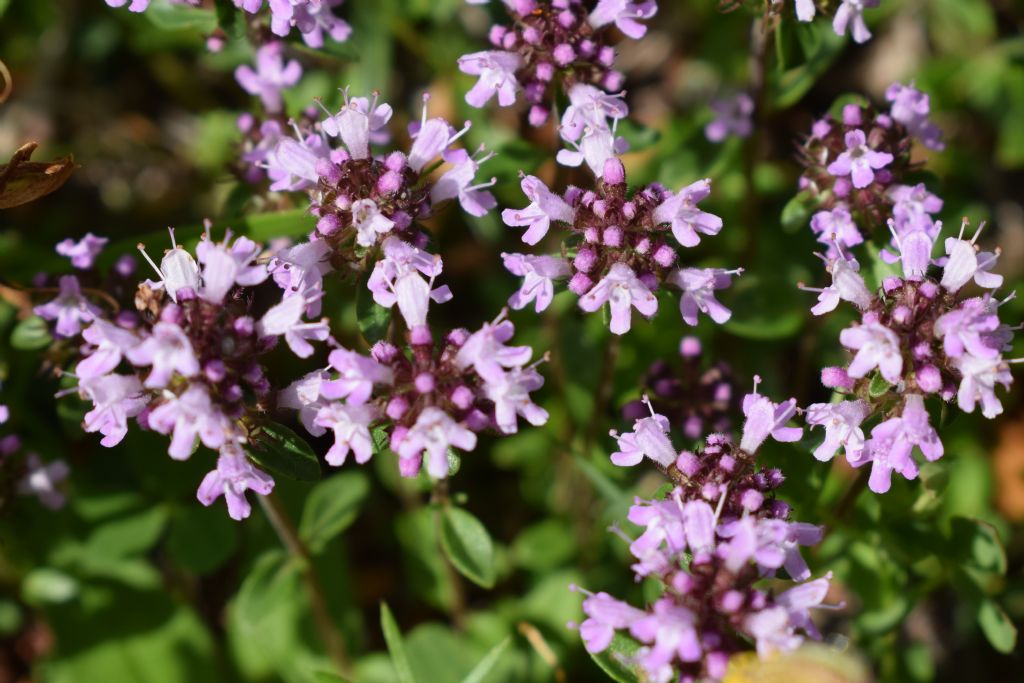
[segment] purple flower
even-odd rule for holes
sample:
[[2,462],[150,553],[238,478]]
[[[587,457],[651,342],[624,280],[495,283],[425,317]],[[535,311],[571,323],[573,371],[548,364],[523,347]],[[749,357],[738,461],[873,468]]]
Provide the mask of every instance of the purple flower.
[[998,332],[1001,327],[994,303],[989,294],[984,297],[976,297],[963,301],[959,307],[939,317],[934,324],[935,336],[943,340],[943,348],[948,358],[960,358],[966,353],[978,358],[991,359],[997,358],[1000,354],[1002,343],[998,336]]
[[943,150],[945,146],[942,140],[942,131],[933,123],[928,120],[930,112],[930,99],[928,94],[918,90],[912,85],[906,86],[897,82],[888,87],[885,94],[886,99],[892,103],[890,111],[893,120],[903,124],[913,136],[918,138],[927,148],[937,151]]
[[942,443],[931,426],[922,396],[915,394],[906,395],[904,408],[901,416],[888,419],[875,427],[867,444],[865,459],[872,460],[872,468],[868,486],[874,493],[886,493],[891,485],[891,473],[895,470],[908,479],[915,479],[919,470],[911,457],[914,446],[918,446],[929,462],[942,457],[944,451]]
[[372,101],[364,97],[348,98],[347,89],[345,92],[346,102],[337,115],[330,116],[321,123],[325,133],[333,137],[340,137],[352,159],[367,159],[370,155],[370,144],[391,119],[393,112],[391,106],[386,103],[378,104],[378,97],[375,93]]
[[914,227],[931,230],[933,222],[931,216],[938,213],[943,208],[943,200],[928,191],[923,182],[915,186],[903,185],[894,185],[888,190],[887,195],[894,203],[892,211],[897,224],[898,232],[903,232]]
[[612,597],[608,593],[601,592],[596,594],[590,594],[583,602],[583,609],[588,618],[580,624],[580,634],[588,651],[592,653],[600,653],[608,647],[616,630],[629,628],[635,621],[645,617],[646,613]]
[[871,321],[842,330],[840,334],[840,341],[842,345],[857,352],[847,371],[850,377],[857,378],[865,377],[870,371],[877,367],[885,380],[891,384],[896,384],[902,379],[903,363],[899,336],[893,331],[879,323]]
[[816,12],[815,0],[795,0],[795,7],[798,20],[802,22],[809,22],[813,20]]
[[739,520],[720,525],[718,529],[718,535],[731,541],[719,546],[719,553],[725,561],[726,567],[735,573],[753,559],[762,575],[767,576],[784,567],[792,579],[799,581],[810,577],[810,571],[800,553],[799,546],[817,545],[822,539],[822,527],[804,523],[793,523],[775,519],[757,519],[745,517]]
[[[562,117],[559,132],[563,139],[569,141],[578,141],[584,134],[587,129],[612,130],[615,122],[626,117],[629,111],[622,94],[610,94],[594,86],[584,83],[577,83],[569,88],[568,95],[570,102]],[[608,119],[614,122],[609,126]]]
[[279,303],[269,309],[257,323],[256,332],[262,337],[284,336],[286,342],[294,354],[301,358],[308,358],[315,350],[308,340],[323,341],[329,337],[329,329],[326,318],[313,322],[304,322],[303,317],[307,307],[307,301],[300,296],[286,297]]
[[864,9],[878,7],[880,0],[843,0],[841,5],[837,10],[833,22],[833,30],[838,35],[845,35],[852,21],[851,35],[856,43],[863,43],[870,39],[872,35],[868,29],[863,18]]
[[893,156],[887,152],[880,152],[872,149],[867,146],[865,133],[861,130],[857,129],[847,132],[845,137],[846,151],[842,152],[837,159],[826,168],[830,174],[837,177],[851,176],[854,187],[860,189],[866,187],[872,183],[875,175],[873,171],[884,168],[893,161]]
[[229,249],[228,244],[231,238],[231,232],[227,231],[223,243],[215,243],[209,236],[209,226],[206,235],[196,248],[198,260],[202,267],[199,295],[210,303],[220,304],[233,286],[237,285],[248,287],[257,285],[266,280],[269,274],[264,264],[253,264],[261,250],[259,245],[245,237],[239,237]]
[[731,97],[711,101],[710,107],[716,116],[704,129],[705,135],[710,142],[721,142],[731,134],[741,138],[748,138],[752,131],[752,121],[751,117],[754,109],[754,100],[746,93],[739,93]]
[[927,231],[919,228],[915,228],[901,234],[897,233],[894,222],[891,218],[888,222],[893,239],[899,249],[901,264],[905,279],[913,281],[921,281],[931,263],[931,255],[934,245],[934,241]]
[[84,323],[90,323],[98,316],[102,316],[102,310],[82,296],[78,278],[72,275],[65,275],[59,279],[59,293],[55,299],[47,303],[37,306],[33,309],[36,314],[47,320],[56,320],[55,333],[62,337],[73,337],[80,332]]
[[988,289],[995,289],[1003,285],[1003,276],[989,271],[996,263],[999,253],[979,252],[974,243],[978,236],[977,232],[975,237],[969,241],[959,238],[946,238],[945,249],[948,259],[944,267],[941,284],[948,292],[955,292],[973,279],[978,286]]
[[456,354],[455,365],[461,369],[472,367],[481,378],[488,382],[500,382],[504,374],[503,368],[513,368],[523,366],[530,361],[533,352],[531,346],[507,346],[506,342],[512,338],[515,329],[513,323],[505,318],[507,311],[502,311],[494,321],[484,323],[480,329],[469,336]]
[[567,278],[572,272],[571,265],[561,258],[554,256],[538,256],[515,253],[501,253],[505,268],[511,273],[524,278],[522,285],[508,300],[508,304],[515,310],[521,310],[535,300],[535,311],[539,313],[547,309],[554,297],[553,280]]
[[367,402],[372,394],[374,384],[391,384],[393,380],[392,370],[372,359],[341,347],[331,352],[328,358],[331,367],[339,373],[338,379],[322,382],[319,386],[320,394],[325,398],[333,400],[345,398],[350,405],[359,405]]
[[147,388],[158,388],[167,386],[175,372],[184,377],[192,377],[199,373],[200,367],[187,334],[176,324],[165,322],[158,322],[153,326],[152,334],[135,347],[124,352],[129,361],[136,366],[152,366],[152,370],[144,383]]
[[442,479],[448,476],[449,467],[447,454],[450,447],[455,447],[468,452],[475,448],[477,441],[476,435],[463,425],[455,422],[446,412],[437,407],[429,406],[422,410],[415,423],[408,431],[397,445],[398,455],[404,459],[417,459],[425,454],[427,458],[427,472],[433,479]]
[[455,149],[444,152],[443,161],[454,165],[439,178],[431,189],[430,198],[432,203],[436,205],[443,201],[457,197],[463,209],[472,216],[481,217],[498,205],[492,193],[485,189],[496,184],[496,177],[485,183],[473,184],[480,163],[490,158],[492,154],[476,160],[463,149]]
[[556,156],[556,161],[563,166],[577,167],[585,162],[595,175],[601,175],[607,161],[628,150],[628,142],[622,137],[616,136],[613,122],[613,127],[601,126],[586,126],[578,139],[574,140],[563,136],[563,140],[573,149],[561,149]]
[[37,453],[29,453],[26,460],[26,472],[23,478],[18,482],[17,490],[20,495],[35,495],[43,505],[52,510],[58,510],[65,505],[66,499],[59,489],[59,484],[68,477],[70,470],[66,462],[58,459],[45,465]]
[[378,241],[378,236],[383,235],[391,231],[395,224],[393,220],[381,213],[376,202],[370,199],[360,199],[352,203],[351,210],[353,225],[356,230],[356,244],[365,247],[373,246]]
[[519,55],[513,52],[492,50],[467,54],[457,60],[461,72],[479,77],[478,82],[466,93],[465,101],[473,107],[481,108],[496,94],[500,106],[507,107],[515,103],[518,84],[516,73],[522,63]]
[[200,287],[200,272],[199,267],[192,255],[176,243],[173,229],[169,229],[172,245],[172,249],[166,252],[162,258],[159,266],[150,258],[143,246],[139,244],[139,250],[160,278],[160,283],[147,283],[155,290],[164,289],[173,302],[177,302],[177,293],[182,290],[187,290],[197,294]]
[[499,430],[505,434],[515,434],[518,428],[517,415],[521,415],[531,425],[540,426],[546,423],[549,416],[547,411],[532,402],[529,392],[539,390],[544,385],[544,378],[532,367],[523,368],[515,367],[497,377],[485,378],[484,388],[487,398],[493,402],[495,407],[495,422]]
[[522,238],[525,243],[535,245],[547,234],[552,220],[571,224],[573,220],[574,210],[559,196],[551,192],[539,178],[529,175],[524,177],[521,182],[522,189],[531,203],[523,209],[505,209],[502,213],[502,218],[507,226],[529,226]]
[[140,343],[139,338],[132,332],[101,319],[97,319],[81,333],[85,341],[92,346],[87,355],[76,367],[75,371],[80,379],[93,379],[113,371],[121,361],[124,353],[132,349]]
[[863,450],[865,443],[865,435],[860,426],[871,412],[871,407],[865,400],[854,400],[828,404],[818,403],[807,406],[806,421],[809,426],[825,426],[825,440],[812,453],[818,461],[828,462],[833,458],[840,447],[844,448],[849,459],[856,459]]
[[[395,237],[388,237],[383,244],[384,258],[377,262],[368,280],[367,285],[376,303],[387,308],[397,305],[410,330],[425,326],[430,299],[440,304],[450,300],[452,296],[447,285],[433,289],[433,281],[442,271],[443,265],[440,257],[423,251]],[[430,281],[423,278],[424,274]]]
[[268,264],[267,271],[271,273],[276,284],[283,289],[285,296],[299,296],[307,300],[307,315],[319,315],[321,307],[320,297],[310,297],[309,294],[323,291],[323,276],[332,270],[328,260],[331,253],[331,246],[324,241],[318,240],[299,244],[277,252]]
[[740,445],[740,449],[749,454],[754,454],[769,435],[778,442],[794,442],[800,440],[804,434],[802,428],[786,427],[786,423],[796,414],[796,399],[791,399],[777,404],[757,393],[757,386],[760,382],[760,377],[754,376],[755,387],[752,393],[745,395],[742,406],[746,420],[744,424]]
[[168,453],[174,460],[184,460],[190,457],[196,446],[197,437],[205,445],[212,449],[218,449],[226,443],[234,431],[231,421],[212,403],[210,396],[204,385],[193,382],[181,395],[168,397],[148,415],[148,424],[153,430],[162,434],[173,433]]
[[636,2],[629,0],[598,0],[597,4],[590,14],[588,23],[596,29],[614,22],[615,26],[625,35],[634,39],[641,39],[646,33],[647,27],[639,21],[649,19],[657,13],[657,5],[655,0],[643,0]]
[[[630,633],[640,641],[652,645],[649,649],[638,657],[638,661],[647,672],[657,672],[667,668],[676,657],[685,662],[695,662],[700,660],[703,651],[699,636],[695,626],[696,617],[688,608],[677,605],[671,597],[663,597],[655,602],[651,612],[631,624]],[[659,677],[655,680],[667,681],[672,678]]]
[[324,32],[337,42],[344,42],[351,35],[351,28],[349,24],[333,13],[332,8],[340,6],[344,0],[269,0],[271,15],[271,31],[281,37],[287,36],[293,26],[299,30],[306,45],[313,48],[319,48],[324,45]]
[[300,421],[308,432],[314,436],[320,436],[326,433],[326,429],[315,422],[319,410],[328,404],[321,395],[321,385],[330,378],[325,370],[316,370],[291,383],[278,393],[277,402],[278,407],[297,410]]
[[731,311],[719,302],[714,295],[714,291],[726,288],[731,284],[731,276],[741,274],[741,269],[736,270],[688,268],[683,268],[672,273],[669,280],[682,290],[680,301],[680,312],[683,319],[688,325],[697,326],[699,312],[705,313],[717,323],[722,324],[730,319]]
[[127,433],[127,419],[139,415],[145,407],[149,399],[137,377],[130,375],[111,374],[89,379],[82,379],[79,384],[80,392],[95,405],[84,417],[83,428],[88,433],[100,432],[104,437],[100,444],[109,448],[118,444]]
[[658,304],[657,298],[626,264],[619,262],[612,265],[605,276],[592,288],[578,300],[580,308],[587,312],[595,312],[607,302],[611,311],[610,328],[613,334],[622,335],[629,331],[631,326],[631,307],[635,307],[643,316],[652,317],[657,312]]
[[373,454],[373,442],[368,426],[379,416],[377,407],[367,404],[351,405],[334,402],[323,407],[317,413],[314,423],[318,426],[332,430],[334,434],[334,443],[325,456],[327,463],[333,466],[340,466],[344,464],[350,450],[353,452],[357,463],[362,464],[368,461]]
[[821,315],[832,311],[837,307],[840,300],[849,301],[862,310],[868,309],[874,300],[859,272],[859,264],[854,258],[847,258],[841,253],[834,258],[826,259],[827,268],[833,279],[831,286],[820,290],[804,287],[805,291],[819,291],[818,303],[810,311],[815,315]]
[[197,492],[197,499],[205,506],[210,506],[221,494],[225,497],[230,517],[236,520],[243,520],[251,514],[251,507],[245,495],[246,491],[251,490],[260,495],[267,495],[274,489],[274,481],[269,475],[253,466],[235,443],[229,443],[222,449],[218,458],[216,469],[208,473],[201,482]]
[[1013,380],[1007,363],[1000,358],[980,358],[966,354],[954,360],[954,365],[963,377],[957,394],[958,406],[967,413],[973,412],[979,400],[982,406],[982,415],[991,420],[1003,412],[1002,404],[995,394],[995,384],[1001,384],[1008,390]]
[[92,267],[96,258],[101,252],[109,239],[104,237],[97,237],[90,232],[77,242],[69,238],[64,240],[56,245],[56,252],[60,255],[69,258],[74,267],[80,269],[88,269]]
[[267,113],[278,114],[283,110],[282,91],[295,85],[302,76],[302,68],[297,61],[291,60],[286,63],[283,58],[284,43],[275,40],[264,45],[256,52],[256,68],[255,72],[249,65],[240,65],[235,72],[235,78],[244,90],[253,96],[259,96]]
[[619,451],[611,453],[611,461],[617,466],[633,466],[639,464],[644,456],[667,468],[674,464],[678,454],[672,444],[668,434],[670,427],[668,419],[662,415],[654,413],[652,408],[652,416],[639,419],[634,422],[633,431],[621,435],[613,431],[611,435],[617,440]]
[[677,193],[669,195],[653,212],[653,218],[658,223],[671,223],[673,235],[683,247],[695,247],[700,241],[698,232],[708,235],[717,235],[724,223],[721,218],[697,208],[697,204],[711,193],[711,179],[704,179],[695,182]]
[[304,140],[298,141],[290,137],[282,137],[267,156],[266,165],[268,177],[273,181],[269,189],[273,191],[299,191],[315,186],[319,179],[319,175],[316,169],[318,161],[329,159],[329,148],[319,135],[309,135]]
[[833,258],[839,255],[839,248],[847,249],[863,243],[864,239],[857,227],[846,205],[839,202],[836,207],[831,210],[820,211],[814,214],[810,222],[810,226],[813,232],[818,235],[819,241],[828,247],[827,257]]

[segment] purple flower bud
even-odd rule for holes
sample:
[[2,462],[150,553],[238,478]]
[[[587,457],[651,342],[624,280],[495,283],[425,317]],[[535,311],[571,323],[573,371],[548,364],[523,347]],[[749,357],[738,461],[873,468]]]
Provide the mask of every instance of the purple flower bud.
[[409,331],[409,343],[414,346],[429,346],[432,342],[432,336],[429,327],[426,325],[417,325]]
[[672,266],[676,262],[677,254],[674,249],[665,244],[661,244],[655,251],[653,257],[656,262],[663,267],[667,268]]
[[331,213],[325,215],[319,219],[316,226],[319,233],[326,236],[333,234],[343,227],[340,217],[336,214]]
[[396,172],[401,172],[405,168],[407,161],[406,155],[401,152],[395,151],[388,155],[385,160],[385,166],[389,171]]
[[919,388],[926,393],[937,393],[942,387],[942,380],[941,373],[938,368],[934,365],[929,364],[922,367],[916,372],[916,380]]
[[931,281],[925,280],[919,285],[918,290],[923,296],[929,299],[934,299],[939,290],[938,285]]
[[614,48],[610,46],[605,46],[600,49],[597,58],[598,63],[606,67],[610,67],[614,64],[615,56]]
[[371,348],[370,353],[372,358],[382,365],[390,365],[398,355],[398,349],[393,345],[385,341],[379,341]]
[[700,355],[702,351],[702,346],[699,338],[692,336],[686,336],[681,340],[679,350],[680,355],[685,358],[694,358]]
[[584,39],[576,46],[581,56],[588,58],[592,57],[596,51],[596,44],[591,39]]
[[735,590],[729,590],[721,597],[721,607],[722,611],[728,614],[735,613],[743,606],[744,600],[744,595],[741,591]]
[[584,229],[584,238],[586,242],[591,243],[600,243],[600,233],[597,227],[590,226]]
[[853,126],[857,127],[861,126],[863,121],[862,110],[860,106],[856,104],[846,104],[842,110],[842,119],[844,124],[848,126]]
[[560,26],[568,30],[573,28],[576,21],[575,17],[571,11],[567,10],[562,10],[557,16],[557,20]]
[[552,54],[556,62],[561,66],[565,66],[571,63],[575,58],[575,52],[570,44],[562,43],[555,47]]
[[602,84],[604,88],[610,91],[620,91],[624,85],[625,75],[618,71],[609,71],[602,80]]
[[910,308],[905,305],[899,305],[892,310],[892,320],[898,324],[905,325],[912,319],[912,312]]
[[541,62],[536,67],[534,75],[537,80],[543,82],[549,82],[554,78],[555,72],[555,66],[548,62]]
[[399,471],[401,476],[408,478],[418,476],[422,463],[422,454],[408,458],[399,458]]
[[385,410],[386,415],[393,420],[401,419],[405,414],[409,407],[409,401],[402,396],[396,396],[389,401]]
[[842,198],[848,197],[853,187],[849,179],[845,177],[837,178],[833,187],[833,192],[837,197]]
[[770,502],[769,507],[769,512],[771,516],[780,519],[784,519],[788,517],[791,508],[788,504],[780,500],[776,499]]
[[574,267],[580,272],[587,273],[591,271],[596,263],[597,259],[596,251],[588,247],[583,247],[578,252],[573,262]]
[[488,40],[496,47],[501,47],[503,39],[508,30],[504,25],[497,24],[492,25],[488,33]]
[[244,337],[251,336],[255,330],[255,321],[250,316],[244,316],[236,319],[233,323],[233,330],[239,335]]
[[471,389],[464,385],[460,385],[451,392],[450,399],[455,406],[462,410],[467,410],[473,405],[475,398]]
[[316,161],[314,168],[317,175],[326,182],[331,185],[337,185],[340,181],[342,176],[340,167],[327,159],[321,158]]
[[522,30],[522,35],[523,39],[527,44],[536,45],[540,43],[542,39],[541,32],[536,28],[532,26],[528,26]]
[[612,185],[617,185],[625,183],[625,172],[623,164],[618,158],[613,157],[605,160],[603,171],[603,179],[605,183]]
[[883,281],[883,289],[886,294],[889,294],[899,289],[903,286],[904,282],[899,276],[888,276]]
[[726,455],[719,459],[718,468],[728,473],[732,473],[736,468],[736,462],[735,458],[729,455]]
[[227,388],[223,393],[225,399],[230,402],[234,402],[239,401],[243,398],[244,394],[242,387],[236,384],[234,384]]
[[446,341],[453,346],[460,347],[464,345],[470,336],[470,332],[464,328],[457,328],[448,333]]
[[577,272],[570,280],[567,287],[573,292],[579,296],[582,296],[588,292],[593,286],[593,280],[585,274],[581,272]]
[[204,364],[203,371],[205,375],[211,382],[218,383],[226,377],[226,367],[222,360],[216,359],[211,359]]
[[760,509],[764,502],[764,495],[755,489],[747,489],[741,494],[740,503],[745,509],[751,512],[755,512]]
[[381,194],[391,194],[397,192],[402,186],[402,178],[399,173],[392,171],[388,171],[379,178],[376,187],[377,191]]
[[125,254],[118,258],[114,267],[115,272],[122,277],[128,278],[135,273],[137,263],[136,259],[131,255]]
[[417,391],[421,394],[427,394],[434,391],[436,384],[434,376],[430,373],[423,372],[417,375],[414,380],[414,385]]
[[621,228],[617,226],[610,226],[603,231],[602,237],[604,245],[615,248],[621,247],[623,242],[623,232]]
[[703,421],[698,415],[692,415],[687,417],[683,426],[683,431],[684,435],[691,439],[699,439],[703,431]]
[[545,107],[539,104],[535,104],[530,107],[528,115],[528,120],[531,126],[538,127],[542,126],[547,120],[550,114],[549,110]]
[[165,306],[160,315],[160,321],[176,325],[180,324],[183,318],[183,313],[181,308],[175,304],[172,303]]

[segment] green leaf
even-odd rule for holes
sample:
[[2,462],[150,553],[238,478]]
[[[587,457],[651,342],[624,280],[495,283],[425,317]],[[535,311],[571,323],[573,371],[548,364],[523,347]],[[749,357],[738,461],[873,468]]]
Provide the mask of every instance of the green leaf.
[[889,389],[893,386],[884,379],[881,374],[876,372],[872,377],[868,390],[869,396],[872,398],[879,398],[889,391]]
[[383,633],[399,683],[415,683],[415,679],[407,657],[401,633],[388,606],[385,602],[381,602],[380,618]]
[[105,521],[95,529],[86,542],[85,552],[107,562],[111,560],[145,553],[156,544],[162,534],[168,519],[168,511],[166,506],[153,506],[131,514]]
[[23,619],[21,609],[15,601],[4,598],[0,600],[0,637],[8,637],[18,632],[22,625]]
[[791,199],[787,203],[783,209],[781,216],[781,223],[783,228],[788,232],[794,232],[799,229],[805,228],[808,224],[813,206],[813,201],[810,193],[805,191],[797,194]]
[[492,588],[496,579],[493,542],[484,525],[475,517],[464,509],[448,505],[441,512],[441,545],[446,555],[456,569],[470,580],[484,588]]
[[316,481],[320,479],[321,472],[319,463],[313,450],[305,440],[289,428],[274,422],[269,422],[262,425],[248,452],[250,456],[256,463],[274,473],[302,481]]
[[241,39],[245,37],[245,17],[242,12],[235,6],[231,0],[214,0],[217,22],[219,26],[231,39],[236,40]]
[[15,349],[26,351],[36,351],[48,347],[53,341],[47,322],[37,315],[32,315],[18,323],[12,331],[10,339],[11,346]]
[[511,642],[511,637],[507,637],[493,647],[462,681],[462,683],[481,683],[495,666]]
[[283,550],[273,549],[266,552],[258,558],[242,584],[235,599],[238,617],[251,626],[256,628],[264,618],[273,614],[277,605],[298,599],[297,567]]
[[178,566],[200,575],[208,573],[223,565],[234,552],[238,544],[238,525],[216,506],[209,508],[192,504],[188,504],[175,513],[172,519],[166,546],[168,554]]
[[795,31],[800,40],[807,58],[804,64],[784,71],[777,79],[772,89],[777,93],[774,104],[782,110],[798,103],[838,56],[846,42],[844,37],[836,35],[827,22],[816,22],[809,25],[802,24],[795,27]]
[[11,0],[0,0],[0,17],[2,17],[9,7],[11,3]]
[[367,286],[368,273],[359,281],[356,302],[356,311],[358,326],[367,342],[371,345],[386,338],[391,320],[391,309],[378,305],[373,299],[372,295]]
[[369,490],[368,480],[364,472],[356,471],[334,475],[316,485],[310,493],[304,506],[299,528],[299,535],[306,543],[310,551],[315,554],[320,553],[332,539],[349,526],[357,518],[360,507]]
[[637,152],[648,148],[654,145],[659,141],[661,134],[658,130],[635,122],[629,118],[619,120],[616,132],[627,140],[630,152]]
[[56,569],[45,567],[40,567],[30,571],[23,579],[21,587],[22,599],[27,603],[34,606],[39,606],[65,603],[75,598],[79,593],[79,583],[75,578]]
[[987,598],[980,603],[977,614],[978,623],[991,645],[998,651],[1005,654],[1010,654],[1015,647],[1017,636],[1017,630],[1003,609],[992,598]]
[[608,648],[599,653],[589,653],[597,665],[610,677],[619,683],[636,683],[646,680],[639,667],[631,662],[639,649],[640,644],[629,636],[616,632]]
[[952,534],[952,547],[956,549],[960,561],[970,568],[1002,575],[1007,571],[1007,560],[1005,551],[995,528],[990,524],[980,520],[963,517],[954,517],[951,522]]
[[163,30],[176,31],[191,30],[207,35],[217,28],[217,17],[212,11],[184,5],[172,5],[166,0],[157,0],[145,11],[145,16],[157,27]]

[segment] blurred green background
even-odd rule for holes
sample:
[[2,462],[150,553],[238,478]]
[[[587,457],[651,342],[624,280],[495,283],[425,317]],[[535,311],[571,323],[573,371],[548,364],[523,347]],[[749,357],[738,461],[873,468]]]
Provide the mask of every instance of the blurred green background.
[[[25,309],[13,286],[28,286],[36,272],[68,268],[52,251],[56,241],[90,231],[113,238],[108,254],[129,253],[140,239],[162,249],[168,224],[196,237],[203,218],[261,239],[300,237],[311,229],[300,198],[258,196],[228,172],[237,154],[236,116],[257,104],[233,82],[233,67],[251,60],[254,49],[241,39],[210,55],[203,36],[216,27],[215,14],[155,7],[142,16],[108,8],[101,0],[0,0],[0,57],[12,71],[15,93],[0,108],[0,157],[36,140],[39,161],[71,153],[82,167],[50,197],[0,213],[0,380],[13,417],[2,433],[18,432],[29,450],[70,463],[69,506],[54,514],[31,499],[7,498],[0,510],[0,681],[329,681],[330,664],[313,628],[306,595],[261,512],[241,524],[195,502],[194,489],[214,458],[203,449],[187,463],[170,461],[164,438],[133,430],[118,448],[107,450],[78,427],[85,407],[74,397],[53,401],[61,383],[37,351],[15,349],[9,339]],[[1024,278],[1024,6],[1014,0],[888,0],[867,15],[875,38],[861,47],[833,35],[827,18],[800,26],[788,15],[765,42],[765,100],[753,138],[713,145],[702,136],[711,97],[748,86],[752,29],[764,2],[722,13],[714,0],[664,1],[647,37],[619,45],[634,125],[627,126],[629,180],[677,187],[706,176],[714,179],[707,209],[724,217],[726,229],[694,250],[695,263],[748,269],[723,299],[735,315],[723,328],[700,322],[706,361],[729,362],[743,392],[760,373],[770,396],[796,396],[801,405],[829,398],[818,382],[819,367],[843,360],[837,334],[853,317],[845,312],[814,320],[796,283],[824,280],[806,218],[783,210],[796,191],[795,145],[838,97],[857,92],[880,104],[890,82],[912,80],[931,96],[933,115],[946,134],[947,150],[924,155],[946,224],[989,220],[983,241],[1003,248],[1000,268],[1012,289]],[[450,482],[454,496],[485,524],[496,545],[497,584],[489,591],[463,581],[466,619],[451,619],[457,593],[443,567],[425,487],[398,479],[394,461],[378,456],[366,467],[323,472],[336,491],[366,491],[344,532],[314,557],[331,611],[355,656],[359,683],[396,681],[380,627],[379,602],[387,600],[401,631],[418,682],[458,682],[504,637],[512,640],[485,681],[585,681],[602,679],[567,623],[582,618],[572,582],[640,602],[653,588],[632,582],[626,545],[605,528],[623,516],[634,495],[654,493],[661,477],[610,465],[608,429],[627,427],[619,408],[640,395],[643,373],[656,357],[675,363],[684,327],[667,296],[653,323],[641,322],[615,347],[600,315],[581,316],[571,295],[561,294],[547,313],[514,312],[518,340],[552,352],[541,402],[553,415],[548,426],[481,442]],[[995,421],[951,414],[941,430],[947,455],[916,482],[897,481],[884,498],[866,493],[840,515],[837,504],[855,476],[843,464],[819,464],[809,455],[819,436],[765,449],[766,459],[788,474],[781,496],[795,505],[797,518],[829,526],[828,538],[809,558],[816,574],[833,570],[847,605],[822,624],[829,644],[861,653],[883,681],[1014,680],[1024,669],[1024,654],[1009,638],[1024,616],[1024,411],[1018,390],[1004,399],[1005,413]],[[518,111],[468,108],[461,97],[472,81],[456,70],[456,58],[483,47],[492,7],[467,7],[459,0],[349,0],[341,12],[355,28],[351,41],[317,52],[289,43],[306,74],[285,98],[294,115],[318,96],[336,104],[345,85],[358,95],[376,88],[395,109],[396,144],[404,144],[404,123],[419,117],[421,92],[431,91],[431,113],[474,122],[466,147],[485,143],[500,153],[483,171],[497,176],[500,207],[522,206],[519,170],[555,180],[553,131],[521,128]],[[496,315],[517,284],[500,266],[499,254],[522,246],[496,215],[470,220],[456,206],[433,218],[430,226],[456,300],[436,310],[436,325],[475,327]],[[353,286],[334,282],[324,300],[339,340],[357,336]],[[270,373],[280,385],[324,362],[320,356],[303,363],[279,352]],[[297,521],[312,485],[279,478],[277,491]],[[1003,306],[1003,321],[1024,319],[1024,301]],[[558,182],[588,182],[584,172],[562,173]],[[613,379],[609,396],[597,389],[604,371]],[[311,442],[322,456],[329,442]]]

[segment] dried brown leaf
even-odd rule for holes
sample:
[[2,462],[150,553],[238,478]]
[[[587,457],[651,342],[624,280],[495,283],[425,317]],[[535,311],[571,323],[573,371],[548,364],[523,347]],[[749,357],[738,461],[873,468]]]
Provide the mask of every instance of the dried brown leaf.
[[18,149],[7,164],[0,165],[0,209],[11,208],[25,204],[55,191],[65,183],[76,168],[72,155],[59,158],[51,162],[33,162],[29,160],[38,143],[30,142]]

